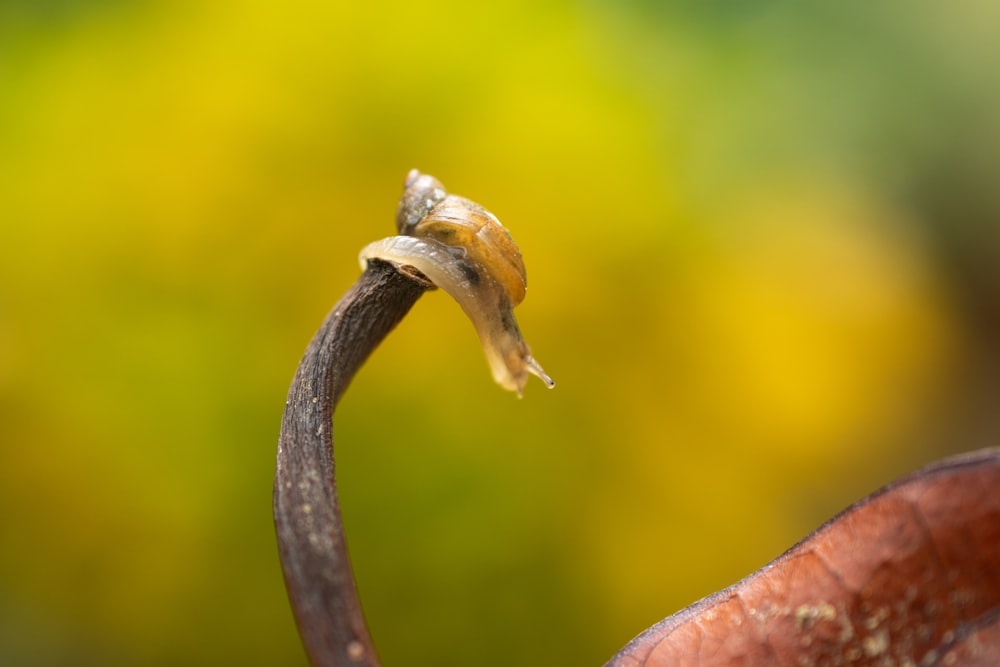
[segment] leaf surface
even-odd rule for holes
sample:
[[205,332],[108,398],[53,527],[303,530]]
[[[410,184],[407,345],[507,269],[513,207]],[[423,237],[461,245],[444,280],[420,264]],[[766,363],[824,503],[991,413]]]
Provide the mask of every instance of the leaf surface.
[[639,635],[607,663],[610,667],[719,667],[733,665],[774,665],[796,667],[823,665],[1000,665],[1000,449],[989,449],[949,459],[910,474],[853,505],[771,563],[731,587],[695,603]]

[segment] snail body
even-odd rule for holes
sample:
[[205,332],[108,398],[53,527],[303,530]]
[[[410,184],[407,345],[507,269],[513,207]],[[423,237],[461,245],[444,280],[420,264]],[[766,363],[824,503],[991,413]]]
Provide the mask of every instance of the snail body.
[[437,179],[414,170],[408,175],[397,213],[397,225],[400,235],[371,243],[360,252],[362,268],[374,257],[401,266],[412,266],[455,299],[472,322],[478,334],[495,380],[504,388],[521,394],[529,374],[534,374],[551,388],[555,384],[532,356],[513,315],[513,308],[524,300],[526,292],[526,273],[520,252],[510,235],[495,216],[483,207],[463,197],[448,194]]

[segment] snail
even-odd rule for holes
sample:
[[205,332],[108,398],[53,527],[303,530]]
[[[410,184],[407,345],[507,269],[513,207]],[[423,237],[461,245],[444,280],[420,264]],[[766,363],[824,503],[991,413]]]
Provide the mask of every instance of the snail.
[[438,180],[415,169],[409,172],[397,212],[397,227],[400,235],[376,241],[362,249],[359,259],[364,270],[368,260],[377,258],[397,265],[414,267],[456,300],[476,328],[494,378],[502,387],[521,395],[529,374],[537,375],[550,389],[555,384],[533,357],[521,334],[513,314],[513,308],[524,299],[526,291],[526,274],[520,251],[508,232],[494,215],[478,204],[468,199],[447,193]]

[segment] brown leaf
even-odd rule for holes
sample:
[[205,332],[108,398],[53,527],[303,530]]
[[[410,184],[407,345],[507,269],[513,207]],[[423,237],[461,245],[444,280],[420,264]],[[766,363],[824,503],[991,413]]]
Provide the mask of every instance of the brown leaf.
[[632,641],[607,664],[612,667],[663,666],[785,665],[795,667],[818,665],[1000,665],[1000,448],[955,457],[913,473],[853,505],[771,563],[740,582],[660,622]]

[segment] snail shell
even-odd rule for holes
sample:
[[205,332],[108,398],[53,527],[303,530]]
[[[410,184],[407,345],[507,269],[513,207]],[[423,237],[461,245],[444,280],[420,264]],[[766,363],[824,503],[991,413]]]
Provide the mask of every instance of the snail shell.
[[533,357],[521,334],[513,314],[513,308],[524,300],[526,289],[526,274],[520,251],[507,231],[493,214],[471,200],[447,193],[439,181],[414,169],[408,175],[397,213],[397,226],[401,235],[379,240],[361,250],[360,259],[363,269],[368,259],[377,258],[402,266],[412,266],[455,299],[475,326],[495,380],[503,387],[521,394],[529,374],[535,374],[551,388],[555,384]]
[[416,226],[424,219],[434,206],[445,198],[447,194],[442,184],[435,178],[413,169],[408,173],[404,186],[404,192],[400,199],[397,211],[397,228],[400,235],[412,235]]

